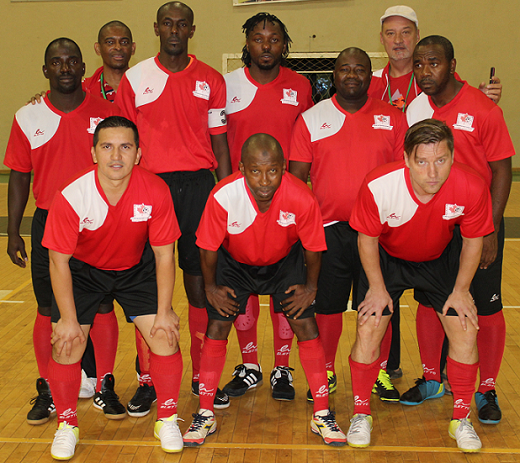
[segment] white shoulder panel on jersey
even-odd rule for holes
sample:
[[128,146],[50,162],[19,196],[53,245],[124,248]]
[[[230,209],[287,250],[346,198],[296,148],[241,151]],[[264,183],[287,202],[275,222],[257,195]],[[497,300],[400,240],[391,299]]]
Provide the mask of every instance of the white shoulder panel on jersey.
[[139,107],[157,100],[164,90],[168,79],[168,75],[158,67],[153,57],[152,57],[130,68],[126,73],[128,79],[135,94],[135,106]]
[[373,76],[376,77],[381,78],[383,75],[384,68],[380,69],[379,69],[375,71],[373,71]]
[[55,113],[43,102],[33,105],[27,105],[18,110],[15,116],[18,124],[29,142],[32,150],[36,149],[44,145],[51,140],[57,131],[62,117]]
[[320,102],[302,114],[302,116],[311,135],[311,143],[334,135],[339,132],[343,125],[346,116],[335,107],[331,99],[327,99]]
[[249,106],[254,99],[258,88],[247,79],[244,68],[240,68],[224,76],[226,87],[227,100],[226,103],[226,114],[232,114],[243,110]]
[[434,113],[434,109],[430,104],[428,97],[425,93],[421,93],[411,102],[406,111],[407,121],[409,126],[411,126],[415,123],[432,117]]
[[379,211],[381,224],[387,223],[391,227],[398,227],[406,223],[411,220],[417,210],[418,206],[411,196],[407,187],[405,177],[405,169],[403,168],[389,173],[370,182],[368,186],[373,196]]
[[95,178],[95,169],[79,178],[65,188],[62,193],[65,198],[69,203],[79,217],[79,230],[81,233],[84,229],[91,230],[97,230],[102,226],[107,216],[109,208],[96,187]]
[[248,227],[252,225],[257,215],[257,213],[248,195],[246,188],[245,178],[241,178],[223,187],[215,194],[215,198],[228,214],[227,230],[229,234],[242,234]]

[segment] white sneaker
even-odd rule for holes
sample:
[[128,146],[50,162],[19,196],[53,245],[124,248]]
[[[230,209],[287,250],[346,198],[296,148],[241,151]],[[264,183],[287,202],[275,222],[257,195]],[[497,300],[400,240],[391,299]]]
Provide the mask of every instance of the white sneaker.
[[310,423],[311,431],[322,436],[324,443],[331,446],[344,446],[346,443],[346,436],[336,422],[334,412],[327,410],[327,415],[313,415]]
[[467,453],[479,452],[482,446],[481,442],[469,418],[465,418],[461,420],[451,420],[449,427],[449,436],[457,441],[457,445],[460,450]]
[[215,432],[217,428],[214,414],[209,410],[200,410],[199,413],[193,414],[193,421],[183,437],[185,447],[197,447],[203,445],[207,436]]
[[56,432],[51,448],[51,456],[57,460],[70,460],[74,455],[76,445],[79,441],[79,428],[68,424],[67,422],[61,422]]
[[347,434],[347,441],[349,446],[357,448],[364,448],[370,445],[372,425],[373,421],[371,415],[361,414],[355,414],[351,420],[351,424],[349,430]]
[[183,439],[177,422],[179,419],[176,413],[170,417],[165,419],[160,419],[156,421],[154,429],[154,436],[158,439],[160,439],[162,451],[163,450],[168,453],[172,453],[181,452],[183,448]]
[[88,378],[84,370],[82,370],[81,385],[78,398],[85,399],[93,397],[96,391],[97,378]]

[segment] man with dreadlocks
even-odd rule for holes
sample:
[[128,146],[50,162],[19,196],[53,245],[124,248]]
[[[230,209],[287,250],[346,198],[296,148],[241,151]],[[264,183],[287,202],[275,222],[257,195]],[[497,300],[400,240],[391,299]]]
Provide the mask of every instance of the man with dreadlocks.
[[[277,139],[284,153],[288,154],[292,129],[298,116],[312,106],[312,91],[309,80],[284,66],[291,41],[286,26],[276,16],[263,12],[255,15],[248,19],[243,26],[246,42],[243,48],[242,60],[245,66],[230,73],[225,76],[227,93],[226,110],[228,128],[227,135],[233,172],[237,171],[243,144],[254,133],[266,133]],[[248,301],[246,313],[238,316],[235,322],[243,363],[236,367],[233,380],[225,386],[224,391],[231,397],[239,397],[262,383],[262,374],[257,355],[257,323],[259,312],[258,295],[252,295]],[[275,356],[274,368],[271,373],[272,397],[278,400],[293,400],[295,394],[288,362],[292,341],[294,335],[283,313],[275,313],[271,299],[271,316],[273,323],[273,336]]]

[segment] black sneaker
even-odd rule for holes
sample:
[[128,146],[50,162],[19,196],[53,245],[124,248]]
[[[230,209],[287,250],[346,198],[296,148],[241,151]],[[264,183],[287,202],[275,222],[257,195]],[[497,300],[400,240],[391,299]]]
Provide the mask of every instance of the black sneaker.
[[394,370],[390,369],[386,369],[386,372],[389,376],[391,380],[400,378],[403,376],[403,372],[401,368],[398,368]]
[[127,414],[126,408],[120,403],[118,395],[114,391],[115,380],[113,374],[106,374],[102,382],[101,391],[96,393],[93,398],[93,404],[95,408],[102,410],[108,419],[117,420],[123,419]]
[[[229,407],[230,403],[228,395],[221,390],[222,389],[217,388],[217,391],[215,395],[214,402],[214,409],[224,409]],[[195,396],[199,397],[199,381],[192,381],[192,389],[191,387],[192,392]]]
[[498,403],[497,395],[495,389],[488,391],[484,393],[476,392],[475,396],[475,400],[478,410],[478,415],[479,421],[485,424],[497,424],[501,421],[502,413]]
[[260,367],[258,364],[259,370],[247,367],[243,363],[235,367],[233,374],[234,378],[224,386],[223,391],[231,397],[239,397],[245,394],[248,390],[253,389],[263,384],[263,375]]
[[378,377],[373,387],[372,392],[377,394],[382,401],[389,402],[399,402],[400,398],[400,395],[398,391],[393,385],[388,374],[385,370],[381,369],[379,371]]
[[274,400],[289,401],[294,400],[295,396],[295,390],[292,384],[293,378],[291,372],[295,370],[289,367],[283,366],[278,366],[273,369],[270,376],[270,379],[272,391],[272,396]]
[[48,382],[43,378],[38,378],[36,384],[38,395],[31,400],[32,409],[27,413],[27,422],[31,425],[38,425],[46,423],[50,418],[51,414],[57,413],[56,412]]
[[152,404],[157,401],[157,398],[154,386],[150,386],[145,383],[138,387],[133,397],[129,402],[127,406],[127,412],[129,416],[136,417],[144,417],[150,412]]

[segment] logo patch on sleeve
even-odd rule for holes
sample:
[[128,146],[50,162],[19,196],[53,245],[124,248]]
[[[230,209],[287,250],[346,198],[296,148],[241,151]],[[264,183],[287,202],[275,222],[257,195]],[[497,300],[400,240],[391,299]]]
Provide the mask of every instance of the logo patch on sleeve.
[[281,100],[282,104],[289,104],[294,106],[298,106],[299,102],[297,100],[297,91],[290,89],[285,89],[284,87],[283,92],[283,97]]
[[94,134],[95,130],[97,126],[103,119],[104,118],[98,117],[95,118],[91,117],[90,120],[90,126],[87,130],[88,133],[93,134]]
[[390,116],[380,115],[374,115],[374,123],[372,126],[374,129],[391,130],[393,129],[393,125],[392,127],[391,122]]
[[295,217],[295,213],[285,212],[280,210],[279,216],[279,220],[276,220],[278,224],[283,227],[287,227],[291,225],[296,225]]
[[196,97],[201,98],[207,100],[209,100],[210,96],[210,87],[207,82],[203,81],[196,81],[195,91],[194,89],[193,94]]
[[463,212],[465,207],[454,204],[446,204],[445,207],[445,215],[443,215],[443,219],[446,220],[450,220],[458,217],[464,215]]
[[134,214],[131,218],[132,223],[133,222],[143,222],[148,220],[151,218],[152,206],[150,205],[138,204],[134,204],[133,209]]

